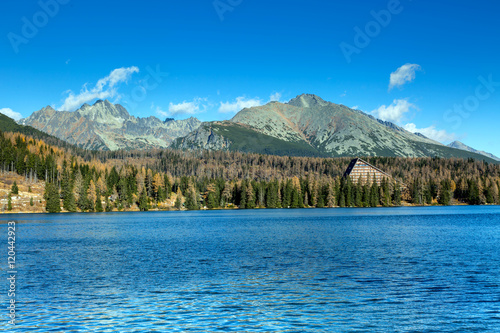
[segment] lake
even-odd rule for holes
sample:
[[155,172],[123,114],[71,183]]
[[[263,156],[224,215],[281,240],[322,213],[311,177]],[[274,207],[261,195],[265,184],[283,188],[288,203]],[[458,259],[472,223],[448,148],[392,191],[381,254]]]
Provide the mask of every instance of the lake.
[[[339,332],[349,331],[370,332],[449,332],[500,331],[500,206],[467,207],[444,207],[215,211],[37,215],[0,215],[3,248],[1,252],[2,282],[0,328],[18,332]],[[7,221],[16,221],[16,314],[19,321],[15,327],[7,325]]]

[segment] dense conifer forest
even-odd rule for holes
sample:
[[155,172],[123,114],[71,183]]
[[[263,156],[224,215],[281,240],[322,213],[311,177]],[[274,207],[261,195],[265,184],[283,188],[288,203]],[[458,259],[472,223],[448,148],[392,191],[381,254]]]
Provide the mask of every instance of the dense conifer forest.
[[48,144],[43,139],[31,137],[21,133],[0,132],[0,173],[13,172],[23,176],[27,182],[45,181],[45,203],[47,212],[76,211],[93,212],[131,210],[171,209],[264,208],[343,207],[364,207],[435,204],[499,204],[500,165],[469,159],[364,157],[366,161],[392,175],[394,179],[385,179],[380,185],[370,181],[363,183],[344,178],[343,174],[351,159],[346,158],[287,157],[233,152],[186,151],[166,150],[101,152],[88,152],[52,142]]

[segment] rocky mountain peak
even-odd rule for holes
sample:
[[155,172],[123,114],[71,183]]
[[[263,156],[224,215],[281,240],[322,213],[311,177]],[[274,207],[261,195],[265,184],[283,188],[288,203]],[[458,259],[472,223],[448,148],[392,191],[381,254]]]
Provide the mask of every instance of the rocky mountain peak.
[[80,115],[99,123],[122,125],[123,121],[127,120],[130,116],[125,108],[118,104],[114,105],[107,100],[97,100],[92,106],[85,104],[77,111]]
[[326,106],[330,103],[325,101],[320,97],[316,95],[312,94],[301,94],[303,95],[299,95],[288,102],[287,104],[300,107],[317,107]]

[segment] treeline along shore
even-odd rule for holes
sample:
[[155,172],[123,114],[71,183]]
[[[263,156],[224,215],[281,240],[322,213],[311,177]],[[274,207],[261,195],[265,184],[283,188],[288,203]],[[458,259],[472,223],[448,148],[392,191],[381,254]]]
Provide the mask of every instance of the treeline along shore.
[[[48,212],[86,212],[188,209],[186,210],[233,208],[246,209],[263,208],[344,207],[367,207],[408,205],[499,204],[500,165],[471,159],[364,157],[366,161],[392,176],[379,184],[373,180],[362,182],[342,177],[352,158],[322,158],[277,156],[231,152],[190,151],[164,150],[97,152],[47,144],[44,140],[20,133],[0,132],[0,184],[4,190],[0,192],[0,209],[3,213],[32,211],[29,207],[37,206]],[[18,204],[22,198],[29,198],[29,204]]]

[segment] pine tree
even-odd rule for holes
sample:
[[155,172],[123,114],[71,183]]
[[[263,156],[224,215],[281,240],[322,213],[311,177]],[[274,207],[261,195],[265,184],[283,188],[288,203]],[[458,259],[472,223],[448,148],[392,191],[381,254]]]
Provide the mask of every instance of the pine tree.
[[95,209],[95,203],[97,199],[96,194],[96,188],[95,184],[93,180],[90,180],[90,181],[87,194],[88,202],[88,207],[89,211],[94,211]]
[[292,190],[291,197],[291,201],[290,208],[300,208],[299,199],[299,193],[297,189],[298,188],[293,187]]
[[34,206],[33,197],[30,197],[30,206]]
[[448,205],[450,204],[451,196],[451,189],[450,182],[446,180],[444,180],[441,182],[441,186],[440,193],[438,203],[442,205]]
[[335,206],[335,201],[334,190],[333,186],[331,182],[330,181],[327,188],[326,205],[329,208],[331,208]]
[[170,198],[171,193],[172,189],[172,185],[170,179],[166,173],[164,176],[164,185],[165,189],[166,199]]
[[399,183],[396,182],[394,185],[393,202],[394,205],[397,206],[401,206],[401,189]]
[[143,189],[139,197],[138,206],[140,211],[148,211],[148,198],[146,192],[146,188],[143,188]]
[[319,195],[318,198],[317,206],[315,207],[320,208],[324,208],[325,206],[324,200],[324,196],[323,195]]
[[231,202],[233,194],[233,187],[231,183],[227,182],[226,181],[224,188],[222,192],[221,198],[222,200],[221,207],[225,208],[224,207]]
[[12,202],[11,193],[9,193],[8,196],[7,210],[10,211],[12,211],[13,207],[12,209]]
[[391,205],[391,195],[390,191],[389,184],[386,178],[384,178],[382,184],[383,199],[382,202],[383,206],[387,207]]
[[284,180],[282,183],[283,188],[282,205],[283,208],[288,208],[291,206],[292,194],[292,185],[290,180],[286,181]]
[[376,179],[374,179],[370,192],[370,203],[371,207],[377,207],[379,203],[380,199],[379,198],[379,190],[378,185],[376,181]]
[[342,192],[340,195],[339,203],[339,207],[344,207],[346,206],[345,199],[345,194],[344,196]]
[[19,189],[17,184],[15,180],[11,188],[11,193],[15,195],[18,195],[19,193]]
[[276,183],[272,182],[268,184],[266,196],[266,207],[269,208],[277,208],[278,206],[278,187]]
[[363,190],[361,182],[360,183],[359,179],[355,187],[355,195],[354,193],[355,199],[355,206],[358,207],[363,207]]
[[47,212],[52,213],[57,213],[61,211],[60,202],[60,195],[58,190],[54,183],[48,182],[50,183],[46,183],[44,197],[46,201],[46,208]]
[[176,200],[174,205],[176,209],[181,209],[182,205],[182,192],[179,186],[177,189],[176,196]]
[[196,191],[193,185],[189,185],[188,190],[187,188],[186,193],[185,208],[189,210],[198,210],[199,208]]
[[346,207],[351,207],[353,204],[353,193],[352,186],[353,188],[352,182],[350,177],[347,177],[346,181],[345,182],[345,201]]
[[308,192],[306,191],[304,195],[304,205],[305,207],[309,207],[309,201]]
[[217,199],[216,201],[216,196],[215,192],[210,192],[207,197],[207,208],[212,209],[217,208],[218,206]]
[[205,201],[207,208],[212,209],[216,208],[218,207],[217,194],[216,196],[217,189],[216,184],[212,183],[208,184],[207,189],[204,196],[205,197]]
[[71,177],[69,176],[69,172],[65,170],[63,173],[63,176],[61,182],[61,194],[63,201],[63,208],[68,211],[71,212],[75,212],[76,210],[76,205],[75,198],[73,192],[73,188],[71,180]]
[[101,200],[101,196],[99,188],[97,188],[96,191],[95,209],[96,212],[103,212],[103,209]]
[[246,188],[246,207],[247,209],[251,209],[255,208],[255,193],[251,182],[248,182],[248,184]]

